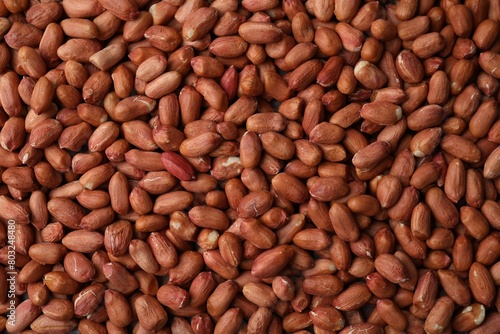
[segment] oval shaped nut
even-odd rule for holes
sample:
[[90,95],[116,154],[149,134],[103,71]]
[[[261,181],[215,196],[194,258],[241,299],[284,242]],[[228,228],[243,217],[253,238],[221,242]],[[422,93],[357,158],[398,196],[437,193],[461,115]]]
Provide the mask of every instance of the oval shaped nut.
[[214,334],[237,333],[238,329],[240,328],[243,321],[243,314],[240,308],[231,308],[226,311],[221,315],[214,328]]
[[314,326],[326,331],[338,331],[344,328],[346,323],[342,313],[335,308],[331,306],[319,306],[314,308],[309,312],[312,322]]
[[[212,168],[209,173],[217,180],[228,180],[235,177],[239,176],[242,172],[244,168],[241,165],[240,160],[238,156],[219,156],[214,159],[212,163]],[[211,167],[208,163],[206,170],[207,170]]]
[[162,306],[156,298],[152,296],[147,295],[143,295],[134,300],[134,308],[141,326],[147,330],[158,331],[165,325],[168,320],[168,316],[166,312]]
[[449,7],[447,15],[450,18],[450,22],[456,35],[460,37],[468,37],[471,33],[473,29],[474,24],[472,14],[469,8],[462,4],[454,4]]
[[342,292],[334,298],[333,305],[336,309],[343,311],[349,311],[358,309],[366,304],[372,295],[372,294],[368,288],[365,284],[353,284]]
[[469,284],[472,294],[477,301],[483,304],[488,307],[492,304],[494,299],[496,295],[495,286],[489,270],[482,264],[478,262],[474,262],[471,266],[469,273]]
[[218,244],[221,256],[227,263],[236,267],[240,264],[243,258],[243,246],[240,238],[234,234],[230,232],[225,232],[221,234],[218,240]]
[[376,195],[379,202],[382,208],[389,208],[396,204],[399,199],[401,194],[403,190],[403,186],[400,181],[398,177],[390,175],[384,175],[380,180],[377,185]]
[[[0,78],[0,88],[5,92],[0,99],[4,110],[10,117],[18,116],[22,109],[22,101],[17,88],[20,82],[19,78],[16,72],[12,71],[9,71]],[[36,103],[35,107],[40,107],[34,110],[39,111],[37,114],[44,112],[49,108],[51,101],[41,100],[47,96],[42,96],[46,87],[46,77],[37,89],[37,94],[34,101],[32,94],[31,103]],[[51,99],[54,95],[54,89],[51,84],[52,92]],[[35,93],[35,89],[33,89],[33,93]]]
[[469,235],[478,240],[480,240],[487,236],[490,230],[488,221],[481,212],[477,209],[470,206],[461,206],[460,209],[460,220],[464,225]]
[[481,157],[481,152],[477,146],[469,140],[461,136],[455,135],[445,135],[442,139],[440,145],[443,150],[448,153],[466,162],[472,163],[476,163],[480,161]]
[[271,307],[275,305],[278,300],[271,287],[264,283],[249,283],[244,285],[242,290],[243,294],[248,300],[257,305],[261,307]]
[[190,13],[182,27],[182,36],[185,40],[190,41],[195,41],[200,39],[204,36],[210,32],[210,31],[215,25],[218,19],[217,10],[212,7],[202,7]]
[[272,178],[271,184],[278,194],[280,196],[294,203],[303,203],[307,201],[309,197],[308,189],[299,179],[294,176],[287,173],[279,173]]
[[274,157],[281,160],[290,160],[294,156],[295,152],[295,146],[291,140],[287,137],[283,135],[273,131],[263,133],[259,136],[261,141],[262,147],[264,151]]
[[491,225],[493,227],[498,230],[498,228],[500,225],[500,215],[499,217],[500,209],[500,204],[492,200],[486,199],[481,207],[481,211]]
[[62,240],[62,244],[67,248],[72,251],[84,253],[92,253],[96,251],[103,246],[104,242],[102,234],[99,232],[88,231],[82,230],[77,230],[67,233]]
[[143,81],[148,82],[153,80],[163,73],[167,67],[167,60],[164,56],[160,55],[156,55],[146,59],[146,60],[139,65],[136,71],[136,78],[137,78]]
[[351,212],[347,206],[339,203],[333,203],[330,208],[329,213],[330,220],[333,226],[333,228],[338,237],[344,241],[355,241],[359,239],[360,233],[359,228]]
[[28,46],[34,48],[38,46],[41,40],[43,35],[42,31],[33,25],[15,21],[12,24],[6,35],[5,33],[4,39],[8,46],[14,49],[18,49],[24,46]]
[[178,31],[170,27],[157,25],[155,25],[150,27],[145,31],[144,36],[149,42],[152,46],[162,51],[167,52],[175,51],[182,41],[182,38]]
[[219,134],[210,132],[206,132],[196,136],[185,139],[181,144],[179,148],[180,153],[184,156],[190,158],[200,157],[209,153],[210,153],[222,143],[223,139]]
[[450,324],[454,309],[455,305],[452,299],[447,296],[443,296],[437,300],[433,307],[426,318],[424,325],[424,328],[427,333],[434,334],[441,333]]
[[[63,299],[53,299],[49,301],[49,302],[42,306],[42,312],[46,315],[52,319],[57,320],[70,320],[75,316],[73,303],[69,300]],[[101,291],[104,292],[104,287]]]
[[375,269],[386,279],[391,282],[396,284],[403,283],[409,280],[409,275],[403,263],[397,257],[393,255],[388,253],[384,253],[377,256],[374,261]]
[[497,21],[490,19],[486,19],[480,23],[476,28],[472,36],[472,40],[477,47],[482,50],[486,50],[490,48],[496,39],[498,35],[499,31],[499,26]]
[[233,103],[228,108],[224,114],[224,121],[233,123],[239,126],[243,125],[257,110],[258,105],[258,101],[254,98],[246,96],[242,96]]
[[306,61],[312,58],[317,50],[317,47],[314,43],[300,43],[294,46],[286,55],[284,59],[284,65],[287,70],[293,70]]
[[452,320],[452,325],[453,329],[461,332],[465,332],[470,331],[474,329],[479,326],[483,322],[485,318],[486,312],[484,305],[478,303],[474,303],[462,309],[456,314]]
[[487,135],[492,126],[496,119],[496,116],[498,112],[498,106],[493,99],[488,99],[481,103],[481,104],[473,115],[469,123],[469,129],[472,135],[478,138],[481,138]]
[[396,69],[401,78],[406,82],[413,83],[419,83],[424,77],[424,68],[422,64],[415,54],[410,51],[406,50],[399,53],[396,59],[395,63]]
[[79,181],[82,186],[87,189],[92,190],[98,187],[108,181],[113,176],[114,172],[114,167],[110,164],[105,164],[92,168],[86,172],[80,177]]
[[239,146],[240,153],[240,157],[241,165],[245,168],[253,168],[257,167],[260,161],[262,148],[260,140],[258,136],[255,132],[251,131],[246,131],[243,135],[240,140],[240,148]]
[[390,154],[392,149],[389,143],[382,141],[377,141],[372,143],[358,151],[352,158],[352,162],[354,166],[362,170],[368,170],[373,168],[377,165],[386,157]]
[[440,125],[445,117],[445,111],[440,105],[431,104],[420,108],[412,112],[407,118],[407,124],[409,129],[416,131],[420,131],[427,128]]
[[25,329],[41,314],[41,310],[40,306],[35,305],[32,301],[28,299],[20,303],[15,309],[16,313],[21,315],[20,318],[16,318],[15,322],[8,321],[5,326],[5,329],[10,332],[19,332]]
[[272,248],[261,253],[254,259],[251,270],[252,275],[262,278],[271,277],[278,275],[281,271],[285,269],[294,256],[295,252],[293,247],[289,245],[281,245]]
[[371,63],[365,60],[361,60],[356,63],[354,70],[354,75],[357,80],[366,88],[372,90],[380,89],[385,85],[387,81],[387,77],[378,67]]
[[326,202],[338,199],[345,196],[349,193],[349,187],[346,181],[340,177],[334,176],[329,177],[320,177],[312,179],[308,183],[309,192],[310,196],[318,201]]
[[[33,111],[38,115],[47,112],[51,106],[52,100],[55,94],[55,88],[46,76],[42,76],[36,83],[33,89],[33,92],[30,101],[31,105],[30,106]],[[1,103],[5,103],[4,108],[9,114],[9,105],[3,99]],[[7,80],[6,75],[1,78]],[[17,96],[14,93],[13,97]],[[0,79],[0,84],[2,81]],[[3,91],[3,87],[1,87]]]
[[130,121],[135,119],[141,116],[149,114],[156,106],[156,101],[146,96],[137,95],[137,96],[127,97],[119,102],[115,107],[114,113],[112,117],[117,121],[122,122]]
[[35,179],[35,174],[32,168],[28,167],[8,167],[1,175],[1,179],[5,184],[9,186],[17,189],[24,192],[31,192],[36,191],[37,187]]
[[221,62],[214,58],[206,56],[199,56],[192,58],[191,63],[194,73],[200,76],[206,77],[215,78],[221,77],[224,73],[225,69]]
[[29,256],[34,260],[43,265],[48,264],[56,264],[66,255],[67,251],[66,247],[64,245],[53,243],[38,243],[31,246],[28,251]]
[[246,22],[241,24],[238,30],[238,34],[247,42],[253,44],[265,44],[277,42],[284,36],[282,30],[275,25],[270,23],[262,22]]
[[181,156],[173,152],[163,152],[161,155],[161,161],[166,170],[172,175],[182,181],[188,181],[195,180],[195,174],[194,167],[185,159]]
[[239,36],[233,35],[231,36],[224,36],[214,39],[208,48],[210,52],[219,57],[229,58],[233,58],[238,57],[244,54],[248,47],[248,43]]
[[222,211],[218,209],[206,206],[196,206],[190,210],[188,214],[191,221],[196,225],[202,228],[206,228],[218,230],[226,230],[229,226],[229,221],[227,215]]
[[269,191],[263,190],[259,191],[252,192],[242,198],[239,203],[237,210],[239,218],[254,218],[263,214],[269,210],[272,206],[273,202],[273,196]]
[[167,268],[171,268],[175,266],[178,262],[178,255],[176,250],[173,244],[162,234],[158,232],[153,232],[148,236],[147,242],[150,247],[157,262],[163,267]]
[[164,215],[168,214],[185,209],[191,205],[193,201],[193,194],[186,191],[174,191],[158,196],[154,203],[153,212],[157,214],[161,214]]
[[401,107],[395,104],[389,102],[383,101],[377,101],[369,103],[363,105],[360,111],[361,117],[374,123],[381,125],[389,125],[394,123],[398,121],[402,118],[403,113]]
[[27,46],[22,46],[18,51],[18,55],[20,63],[25,72],[31,77],[35,78],[39,78],[43,76],[47,71],[47,69],[43,59],[39,53],[34,49]]
[[150,126],[146,123],[138,120],[127,122],[122,123],[122,131],[124,138],[128,143],[133,145],[140,149],[147,151],[154,150],[158,148],[156,144],[153,139],[153,134]]
[[274,232],[266,226],[262,224],[257,220],[253,218],[239,218],[237,221],[240,227],[240,233],[242,238],[243,238],[254,246],[259,249],[270,249],[276,242],[276,236]]
[[437,181],[440,176],[442,172],[442,167],[438,163],[432,162],[428,162],[430,163],[425,163],[418,167],[415,171],[410,180],[410,185],[414,187],[419,190],[421,190],[428,186]]
[[316,275],[307,276],[304,280],[302,284],[302,288],[305,293],[315,296],[331,296],[338,295],[342,291],[343,287],[343,282],[337,277],[331,274],[314,274]]
[[319,144],[335,144],[339,142],[344,138],[345,134],[344,130],[340,126],[327,122],[321,122],[312,129],[309,135],[309,139],[312,143]]
[[111,255],[116,256],[120,256],[126,254],[128,250],[128,245],[129,245],[133,235],[132,225],[127,221],[121,220],[107,226],[104,233],[104,245],[106,249]]
[[[40,332],[58,330],[64,332],[69,332],[75,330],[77,327],[78,323],[76,319],[66,320],[56,320],[52,319],[46,315],[42,315],[37,318],[31,323],[30,328],[34,331]],[[88,323],[91,321],[87,320],[79,323],[83,325],[86,321]]]
[[263,75],[262,81],[264,85],[264,90],[266,94],[275,99],[281,102],[291,98],[292,93],[284,79],[277,72],[271,71],[266,71]]
[[139,287],[138,283],[135,277],[122,265],[116,262],[108,262],[103,265],[102,270],[105,276],[108,280],[107,287],[111,290],[115,290],[126,295],[131,293]]
[[81,283],[85,283],[90,281],[94,278],[96,271],[94,266],[92,262],[88,259],[82,253],[74,252],[70,252],[65,256],[64,261],[64,267],[66,272],[76,281]]
[[156,260],[151,249],[146,242],[139,239],[132,239],[128,247],[130,256],[132,257],[139,267],[147,273],[152,274],[156,273],[160,268],[160,266]]
[[284,130],[289,123],[283,116],[278,113],[259,113],[251,115],[247,118],[246,123],[246,127],[247,131],[252,131],[260,134],[271,131],[276,132],[280,132]]
[[322,152],[321,148],[317,145],[307,140],[303,139],[299,139],[294,142],[296,154],[299,161],[303,164],[311,168],[317,166],[321,163],[322,157]]
[[72,278],[68,273],[60,271],[53,271],[46,274],[43,278],[43,282],[51,292],[58,294],[72,295],[77,294],[80,290],[80,284]]
[[389,299],[379,299],[376,304],[376,308],[380,317],[390,326],[400,331],[404,331],[408,325],[408,321],[405,315],[396,303]]
[[342,49],[342,41],[337,33],[332,29],[325,27],[319,26],[315,31],[314,39],[314,43],[318,48],[321,52],[328,56],[334,56],[338,54]]
[[297,233],[293,238],[293,243],[302,249],[309,250],[318,251],[326,249],[331,243],[330,239],[325,231],[321,229],[317,228],[311,229],[305,229]]
[[87,144],[88,140],[92,134],[92,129],[90,125],[86,122],[82,122],[78,124],[70,126],[63,130],[59,137],[58,141],[59,147],[67,149],[76,152],[80,151],[83,146]]
[[97,37],[99,32],[97,27],[94,22],[90,20],[81,18],[69,18],[61,21],[60,25],[65,35],[72,38],[80,38],[93,39]]
[[218,83],[211,79],[202,77],[196,81],[195,86],[196,91],[201,94],[209,105],[216,110],[221,111],[226,111],[228,108],[228,98],[225,92]]
[[62,14],[62,8],[61,4],[57,3],[40,3],[30,7],[26,11],[26,21],[34,26],[39,29],[45,29],[49,23],[55,22],[59,20]]
[[125,327],[131,322],[132,318],[132,310],[127,300],[123,294],[117,291],[111,289],[107,289],[104,294],[104,304],[106,312],[109,318],[109,322],[118,327]]
[[237,267],[233,267],[223,260],[218,250],[207,250],[203,252],[203,259],[207,267],[223,278],[229,280],[236,279],[239,275],[239,271]]
[[3,128],[0,132],[0,146],[6,150],[11,151],[11,152],[19,148],[24,144],[26,136],[25,123],[25,119],[20,117],[11,117],[3,124]]
[[223,314],[227,309],[230,305],[234,298],[237,294],[239,289],[237,284],[233,281],[225,281],[218,285],[210,296],[207,301],[207,312],[212,316],[219,316]]
[[450,270],[438,270],[438,275],[440,283],[443,288],[448,296],[453,299],[455,303],[462,306],[466,306],[470,304],[472,295],[469,287],[465,281],[454,271]]
[[288,78],[288,87],[292,90],[301,91],[307,88],[310,84],[314,82],[317,76],[323,68],[323,63],[316,59],[312,59],[314,60],[309,60],[299,66],[289,74],[291,75]]
[[364,40],[364,36],[362,32],[345,22],[339,22],[335,27],[335,31],[341,39],[343,48],[344,48],[348,51],[353,52],[357,52],[361,50]]
[[483,174],[484,178],[489,179],[494,179],[500,176],[500,146],[499,146],[489,155],[485,162],[484,167]]
[[445,46],[445,42],[444,37],[437,32],[433,32],[425,34],[418,37],[414,40],[411,48],[414,54],[418,57],[422,59],[426,59],[441,51]]
[[178,150],[182,142],[185,138],[184,134],[179,130],[173,126],[169,125],[158,125],[153,127],[152,131],[152,135],[154,143],[164,151],[171,151]]
[[65,65],[64,70],[65,77],[68,84],[76,88],[80,89],[83,87],[89,76],[87,69],[80,63],[73,60],[68,60]]
[[380,212],[380,205],[378,201],[375,197],[364,194],[351,197],[347,202],[347,205],[350,210],[355,213],[364,215],[369,216],[373,216]]
[[145,88],[145,95],[153,99],[159,99],[164,96],[169,94],[178,88],[182,80],[182,76],[179,72],[175,71],[171,71],[163,74],[157,77],[153,80],[148,83]]
[[443,132],[442,128],[438,127],[428,128],[420,131],[411,139],[410,144],[410,149],[412,153],[415,157],[421,158],[425,156],[431,155],[439,144],[442,136]]
[[444,104],[448,100],[450,88],[450,82],[447,75],[444,71],[439,70],[434,73],[431,77],[429,84],[429,91],[427,96],[427,100],[429,104]]
[[79,225],[81,221],[81,219],[85,216],[85,212],[83,208],[69,199],[65,198],[53,198],[48,201],[47,206],[50,214],[60,222],[66,226],[72,229],[80,229]]
[[459,217],[458,211],[451,201],[449,200],[441,189],[437,187],[433,187],[427,191],[425,195],[425,201],[432,213],[435,219],[442,225],[449,228],[452,228],[458,223]]
[[90,152],[100,152],[104,151],[118,138],[120,131],[119,126],[115,122],[109,121],[101,124],[95,129],[88,140],[88,145]]
[[73,60],[82,63],[88,63],[91,56],[102,49],[101,44],[97,40],[91,39],[76,38],[72,38],[57,48],[57,56],[61,59],[65,61]]
[[374,271],[366,277],[366,285],[368,288],[370,293],[379,298],[392,298],[396,293],[397,286],[394,284],[388,281],[381,275],[378,272]]

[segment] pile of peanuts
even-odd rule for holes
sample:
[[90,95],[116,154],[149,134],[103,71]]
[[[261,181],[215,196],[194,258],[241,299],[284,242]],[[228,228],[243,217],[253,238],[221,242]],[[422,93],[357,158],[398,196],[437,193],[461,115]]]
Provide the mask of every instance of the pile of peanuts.
[[500,329],[500,2],[496,0],[280,0],[0,0],[0,315],[0,330],[9,333],[53,333],[272,334],[283,333],[308,334],[454,333],[493,334]]

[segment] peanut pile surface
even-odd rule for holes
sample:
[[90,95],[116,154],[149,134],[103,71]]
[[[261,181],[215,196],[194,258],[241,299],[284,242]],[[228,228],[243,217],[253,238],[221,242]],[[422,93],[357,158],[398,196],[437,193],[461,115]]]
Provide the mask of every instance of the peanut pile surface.
[[500,323],[500,1],[496,0],[306,0],[0,0],[0,330],[9,333],[57,333],[266,334],[499,333]]

